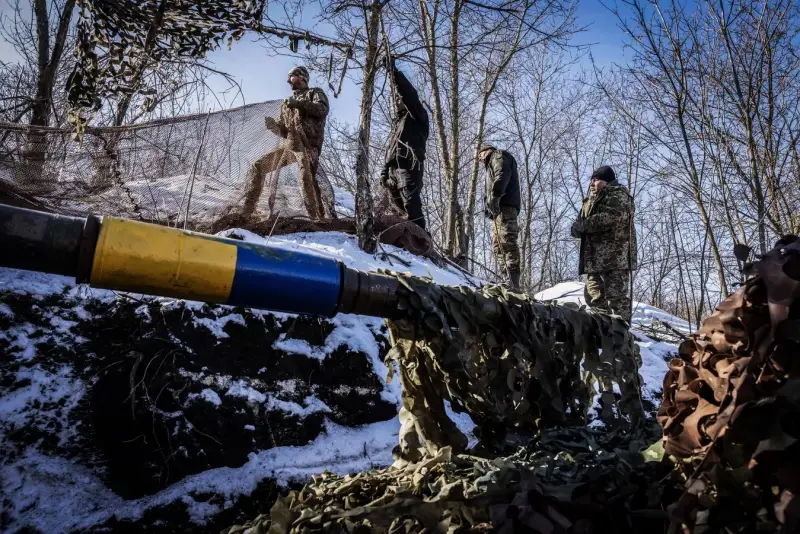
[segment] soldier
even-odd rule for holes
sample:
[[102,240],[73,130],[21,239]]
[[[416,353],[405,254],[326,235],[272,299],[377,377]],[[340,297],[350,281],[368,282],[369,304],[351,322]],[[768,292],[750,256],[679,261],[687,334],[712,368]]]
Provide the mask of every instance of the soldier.
[[520,188],[516,161],[508,151],[498,149],[490,145],[484,145],[479,152],[479,159],[484,163],[486,170],[486,202],[485,215],[492,220],[493,248],[498,264],[510,283],[512,290],[520,290],[520,254],[517,240],[519,231],[518,218],[520,207]]
[[386,63],[394,94],[395,114],[387,148],[386,161],[381,173],[381,182],[388,190],[395,205],[412,221],[424,229],[426,225],[422,210],[421,195],[426,144],[429,133],[429,118],[416,90],[403,73],[396,68],[394,57],[387,57]]
[[298,66],[289,71],[287,80],[294,93],[282,102],[277,122],[273,117],[265,117],[266,128],[275,134],[285,139],[281,147],[264,155],[252,165],[248,173],[248,184],[245,194],[244,211],[247,215],[254,211],[262,192],[265,175],[278,169],[296,162],[300,168],[304,199],[309,216],[315,219],[324,218],[324,210],[320,190],[316,177],[320,153],[324,139],[325,122],[329,109],[328,96],[319,88],[308,87],[309,73],[305,67]]
[[[581,239],[579,274],[587,274],[584,294],[587,305],[597,310],[622,316],[630,325],[631,318],[630,277],[637,264],[633,199],[626,188],[617,182],[613,168],[601,165],[591,176],[589,197],[584,201],[579,218],[573,224],[571,230],[572,236]],[[614,355],[603,354],[602,358],[588,358],[583,364],[588,391],[593,391],[595,378],[600,382],[601,418],[610,423],[615,421],[612,406],[617,404],[612,383],[617,382],[620,388],[621,398],[618,404],[620,412],[630,415],[632,424],[637,424],[644,416],[641,400],[641,381],[638,371],[641,366],[641,359],[636,345],[633,357],[619,358]]]
[[630,294],[630,284],[631,272],[637,268],[636,235],[634,225],[634,202],[626,187],[618,183],[613,169],[608,166],[601,166],[591,175],[590,194],[584,201],[579,218],[573,224],[571,230],[572,236],[581,239],[579,266],[579,274],[586,274],[585,297],[587,305],[598,310],[619,315],[630,324],[632,312]]

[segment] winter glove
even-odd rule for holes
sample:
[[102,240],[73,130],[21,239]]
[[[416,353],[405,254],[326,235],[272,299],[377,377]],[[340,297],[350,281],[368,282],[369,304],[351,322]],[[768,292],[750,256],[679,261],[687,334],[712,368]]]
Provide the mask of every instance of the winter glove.
[[299,100],[292,96],[290,97],[289,97],[284,100],[284,104],[291,109],[298,109],[300,106]]
[[395,66],[395,62],[396,58],[389,54],[382,55],[381,64],[387,71],[392,70]]
[[395,185],[394,179],[390,178],[389,170],[388,166],[384,166],[381,172],[380,179],[381,184],[386,188],[389,189],[393,188]]
[[577,219],[572,225],[571,229],[571,233],[572,237],[577,238],[581,238],[584,232],[584,223],[583,219]]
[[270,117],[265,117],[265,125],[268,130],[277,135],[281,135],[280,129],[277,123],[274,118]]
[[499,215],[501,211],[500,206],[500,198],[492,198],[489,202],[487,206],[486,212],[486,216],[491,219],[493,219]]

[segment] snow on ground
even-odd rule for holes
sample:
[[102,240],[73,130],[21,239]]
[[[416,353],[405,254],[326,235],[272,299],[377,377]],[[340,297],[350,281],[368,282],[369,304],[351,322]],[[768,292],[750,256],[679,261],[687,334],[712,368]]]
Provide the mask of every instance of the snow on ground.
[[355,215],[355,200],[352,194],[332,184],[335,200],[335,210],[338,215],[342,217],[351,217]]
[[[246,464],[240,467],[212,469],[186,478],[156,494],[139,499],[124,500],[106,488],[91,471],[63,459],[44,455],[33,449],[28,450],[22,459],[0,468],[0,486],[4,495],[15,495],[9,515],[14,518],[10,528],[12,532],[25,525],[34,527],[44,532],[62,532],[86,529],[115,517],[121,520],[138,520],[149,509],[178,501],[185,502],[194,521],[202,525],[208,517],[233,504],[235,497],[252,493],[263,479],[274,478],[284,485],[291,480],[308,478],[325,470],[340,474],[350,473],[391,464],[391,449],[397,444],[398,420],[393,419],[359,428],[343,427],[330,422],[326,423],[326,432],[305,447],[278,447],[252,454]],[[198,502],[191,495],[214,493],[222,499],[220,503]]]
[[[155,494],[140,499],[124,500],[109,490],[91,470],[58,457],[48,456],[31,447],[20,459],[0,466],[0,486],[4,495],[15,495],[8,512],[11,532],[30,526],[45,531],[59,532],[84,529],[115,516],[120,519],[140,519],[148,509],[181,500],[197,523],[234,504],[236,496],[249,494],[264,478],[273,477],[283,483],[327,470],[341,474],[391,464],[391,449],[396,445],[399,422],[396,418],[351,429],[326,421],[324,433],[304,447],[277,447],[252,454],[242,467],[212,469],[186,478]],[[265,238],[243,230],[230,230],[222,235],[236,234],[247,241],[339,259],[350,267],[366,271],[389,268],[431,278],[438,283],[452,285],[476,285],[481,282],[452,268],[444,268],[389,245],[384,249],[405,261],[408,265],[366,254],[358,248],[355,237],[335,232],[294,234]],[[382,319],[341,314],[331,320],[334,328],[320,347],[283,335],[274,344],[283,351],[323,359],[343,345],[369,356],[375,374],[383,380],[389,371],[381,360],[375,334],[381,335]],[[34,364],[19,370],[32,380],[30,386],[0,400],[0,418],[29,422],[28,408],[34,395],[46,404],[67,401],[67,409],[82,396],[82,384],[74,379],[68,370],[45,373]],[[330,413],[330,408],[314,396],[305,397],[300,404],[263,394],[239,379],[217,375],[210,385],[218,387],[193,395],[192,402],[206,402],[211,409],[226,402],[226,397],[234,396],[304,417],[315,412]],[[115,298],[115,292],[76,287],[70,278],[0,268],[0,291],[10,291],[42,299],[45,295],[66,292],[74,297]],[[652,399],[660,389],[667,366],[665,360],[676,347],[654,341],[639,333],[646,395]],[[536,299],[583,304],[583,284],[568,281],[536,295]],[[634,328],[660,319],[687,333],[692,329],[684,321],[649,306],[636,304]],[[215,310],[216,317],[195,320],[219,338],[228,337],[223,328],[228,321],[243,323],[242,316],[221,307]],[[474,444],[473,424],[467,414],[454,414],[447,405],[449,415]],[[398,378],[383,387],[382,398],[399,406],[401,390]],[[0,334],[35,351],[23,326]],[[70,324],[54,319],[52,335],[69,336]],[[221,500],[195,500],[191,495],[219,493]],[[10,308],[0,303],[0,315],[13,314]],[[280,321],[290,314],[272,314]],[[294,385],[287,382],[281,388],[290,391]],[[78,305],[74,313],[87,313]],[[29,419],[37,425],[48,421]],[[172,299],[161,299],[167,307]]]
[[[657,319],[688,335],[694,330],[688,322],[647,304],[633,302],[632,331],[639,340],[642,362],[640,373],[644,382],[643,395],[652,402],[659,403],[665,373],[668,369],[667,363],[672,354],[677,354],[678,350],[677,346],[667,343],[654,341],[641,332],[639,328],[648,327]],[[571,303],[585,306],[584,291],[584,283],[578,282],[563,282],[534,295],[537,300],[544,301],[555,301],[561,303]]]

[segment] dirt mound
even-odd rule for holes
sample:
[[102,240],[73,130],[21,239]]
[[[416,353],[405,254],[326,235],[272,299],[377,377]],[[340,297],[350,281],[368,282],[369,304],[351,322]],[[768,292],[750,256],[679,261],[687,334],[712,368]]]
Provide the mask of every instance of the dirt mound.
[[349,428],[394,419],[398,406],[386,400],[384,386],[374,367],[376,355],[353,350],[347,340],[356,335],[369,336],[377,350],[386,351],[385,331],[378,320],[367,326],[349,318],[323,319],[256,313],[243,309],[155,299],[139,300],[125,297],[83,298],[73,290],[42,297],[10,292],[0,294],[0,359],[0,397],[6,398],[0,428],[4,444],[2,467],[15,475],[4,483],[2,531],[19,529],[18,517],[25,514],[26,466],[32,454],[69,461],[124,499],[141,501],[146,513],[130,520],[113,518],[90,527],[117,530],[126,525],[174,531],[190,524],[193,507],[206,507],[218,512],[207,514],[208,525],[228,525],[243,513],[256,513],[277,496],[275,483],[267,475],[253,481],[254,489],[230,495],[188,487],[184,496],[162,505],[148,506],[147,497],[198,474],[225,467],[237,468],[250,463],[252,455],[279,447],[305,446],[325,433],[326,424]]
[[[231,213],[221,218],[211,225],[197,228],[198,231],[217,233],[230,228],[241,228],[263,236],[289,234],[307,232],[340,232],[356,235],[355,218],[346,218],[314,220],[303,217],[271,217],[262,219]],[[381,243],[397,246],[419,256],[438,257],[434,250],[431,236],[423,229],[399,215],[389,214],[376,217],[374,227]]]

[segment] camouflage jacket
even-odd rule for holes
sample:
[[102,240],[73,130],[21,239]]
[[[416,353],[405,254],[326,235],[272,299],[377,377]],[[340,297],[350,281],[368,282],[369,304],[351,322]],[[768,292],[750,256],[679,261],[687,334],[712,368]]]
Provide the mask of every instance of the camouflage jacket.
[[486,165],[486,196],[485,200],[486,206],[486,214],[492,218],[497,215],[492,208],[493,200],[497,202],[499,207],[508,206],[521,210],[521,198],[517,164],[515,158],[507,151],[498,149],[493,151]]
[[626,187],[616,182],[610,182],[597,196],[590,196],[584,201],[581,211],[583,222],[583,233],[581,239],[579,274],[592,273],[614,270],[635,270],[637,266],[637,246],[634,222],[635,207],[631,196]]
[[315,150],[318,155],[323,143],[326,118],[329,111],[329,104],[326,94],[319,88],[307,88],[293,91],[293,96],[297,101],[297,108],[290,108],[285,101],[281,104],[279,117],[277,123],[283,136],[289,140],[291,144],[298,144],[302,146],[307,146]]

